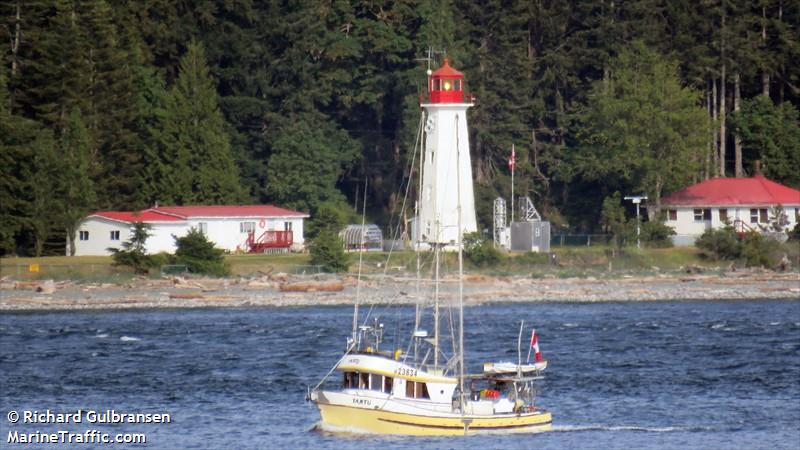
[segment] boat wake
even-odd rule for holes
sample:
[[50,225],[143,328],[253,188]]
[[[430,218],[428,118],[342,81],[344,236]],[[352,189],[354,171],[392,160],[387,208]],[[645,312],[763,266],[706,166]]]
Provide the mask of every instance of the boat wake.
[[630,426],[615,426],[595,424],[591,425],[553,425],[551,432],[572,432],[595,431],[607,431],[611,432],[626,431],[653,433],[688,432],[708,431],[712,429],[711,427],[697,426],[684,426],[662,427]]

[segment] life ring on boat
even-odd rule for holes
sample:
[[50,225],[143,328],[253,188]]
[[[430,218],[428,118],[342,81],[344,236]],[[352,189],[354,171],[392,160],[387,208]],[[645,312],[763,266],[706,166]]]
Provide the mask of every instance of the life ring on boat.
[[265,219],[261,219],[259,223],[259,228],[264,229],[266,224]]

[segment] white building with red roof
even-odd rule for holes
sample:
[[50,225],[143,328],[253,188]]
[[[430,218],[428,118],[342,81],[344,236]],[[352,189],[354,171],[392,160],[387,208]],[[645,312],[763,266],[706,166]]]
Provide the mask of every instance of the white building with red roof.
[[783,208],[789,223],[783,229],[792,229],[800,219],[800,191],[769,180],[760,175],[749,178],[713,178],[688,187],[663,198],[661,203],[666,212],[666,225],[674,227],[676,234],[673,239],[676,245],[692,245],[695,239],[708,229],[724,227],[726,221],[740,231],[767,231],[773,219],[771,210],[780,204]]
[[76,235],[76,255],[109,255],[108,247],[121,248],[122,243],[130,238],[134,222],[143,222],[150,226],[150,236],[146,243],[147,252],[152,254],[162,252],[175,253],[175,238],[186,235],[191,228],[199,229],[219,248],[232,252],[276,252],[302,249],[304,245],[304,221],[309,214],[269,205],[223,205],[218,206],[159,206],[139,211],[106,211],[96,212],[86,217],[81,224]]

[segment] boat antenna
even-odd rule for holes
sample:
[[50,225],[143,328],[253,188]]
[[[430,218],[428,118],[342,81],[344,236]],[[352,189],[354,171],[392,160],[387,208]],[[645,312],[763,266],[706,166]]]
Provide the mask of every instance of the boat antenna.
[[[364,185],[364,189],[362,207],[362,217],[360,233],[359,260],[356,288],[356,293],[354,305],[354,310],[352,334],[353,343],[356,343],[358,323],[360,290],[363,255],[365,239],[365,221],[366,201],[367,193],[368,179],[365,175]],[[357,343],[355,348],[358,348]]]

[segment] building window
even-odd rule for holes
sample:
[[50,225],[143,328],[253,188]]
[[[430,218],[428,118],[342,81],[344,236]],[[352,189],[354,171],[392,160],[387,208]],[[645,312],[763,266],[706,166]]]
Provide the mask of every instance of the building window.
[[677,210],[673,209],[670,209],[667,211],[668,215],[668,220],[671,221],[677,221]]
[[205,235],[207,232],[208,224],[205,222],[200,222],[199,221],[198,226],[199,231]]
[[759,209],[753,208],[750,211],[750,223],[768,223],[768,213],[767,209],[763,208]]
[[707,209],[694,209],[694,220],[697,221],[710,221],[711,219],[711,210],[706,208]]
[[720,222],[724,222],[728,220],[728,213],[727,209],[719,209],[718,214],[719,212],[719,218]]
[[249,233],[254,232],[255,228],[255,222],[240,222],[240,232],[245,233]]
[[120,240],[120,232],[117,230],[113,230],[115,231],[110,231],[110,238],[113,242],[114,241]]
[[292,222],[284,222],[284,231],[292,231]]
[[461,80],[457,80],[459,79],[455,80],[454,81],[454,90],[457,91],[461,91]]
[[84,241],[88,241],[89,239],[89,232],[87,231],[79,231],[79,240]]

